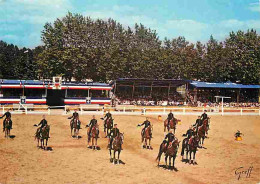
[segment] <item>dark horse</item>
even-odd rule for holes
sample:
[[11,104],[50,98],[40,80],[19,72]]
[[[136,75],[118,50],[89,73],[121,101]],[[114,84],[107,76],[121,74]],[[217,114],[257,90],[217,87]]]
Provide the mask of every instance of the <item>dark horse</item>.
[[5,137],[7,138],[10,137],[10,131],[12,127],[12,120],[10,118],[6,118],[3,122],[3,129],[5,133]]
[[[88,132],[91,131],[89,135],[88,133],[88,144],[90,144],[90,140],[92,143],[92,144],[91,148],[96,149],[98,148],[97,143],[98,136],[99,134],[98,126],[96,123],[95,127],[94,125],[90,131],[90,127],[88,131]],[[95,143],[94,145],[94,141],[95,139]],[[91,140],[92,139],[92,142]]]
[[[190,161],[188,162],[190,163],[194,163],[192,164],[196,163],[195,158],[196,153],[197,149],[199,146],[199,138],[197,135],[193,137],[191,141],[187,138],[184,139],[182,143],[182,152],[181,150],[182,161],[184,161],[184,153],[186,150],[186,159]],[[193,159],[191,159],[191,155],[193,152]],[[189,160],[188,157],[188,153],[190,157],[189,156]]]
[[106,136],[109,135],[110,132],[113,127],[113,120],[114,119],[110,118],[104,121],[104,132]]
[[[80,124],[79,126],[76,118],[75,118],[73,119],[72,119],[70,123],[71,131],[71,136],[73,137],[77,137],[78,138],[79,131],[80,127]],[[74,130],[74,135],[72,135],[72,131]]]
[[[47,148],[48,139],[49,137],[50,127],[49,125],[45,125],[42,129],[41,131],[39,127],[39,130],[38,128],[36,133],[35,136],[35,140],[37,137],[38,143],[37,147],[39,147],[39,140],[41,142],[41,146],[40,147],[44,149]],[[45,141],[46,139],[45,143],[46,143],[44,146],[44,139]],[[46,144],[46,146],[45,148],[45,146]]]
[[[151,144],[151,140],[152,136],[151,138],[152,131],[152,127],[151,125],[147,127],[144,131],[144,134],[143,132],[141,136],[142,138],[142,144],[143,148],[152,149]],[[147,140],[149,141],[149,145],[147,145]],[[144,142],[145,140],[145,144],[143,144]]]
[[[172,168],[176,168],[174,166],[174,165],[177,153],[179,147],[179,143],[180,143],[177,139],[174,141],[169,143],[168,149],[166,143],[164,142],[160,145],[159,152],[158,157],[157,155],[156,161],[158,161],[158,167],[160,162],[160,161],[162,153],[165,153],[165,163],[167,168],[170,168],[171,168],[171,158],[172,160]],[[168,156],[169,158],[169,167],[168,167],[167,162]]]
[[208,118],[204,120],[203,123],[199,128],[198,126],[198,131],[197,135],[198,135],[200,141],[200,145],[203,145],[204,143],[204,139],[206,138],[206,134],[208,134],[209,122],[209,118]]
[[170,129],[174,129],[174,135],[175,133],[177,122],[181,121],[179,120],[178,120],[175,118],[174,118],[170,120],[169,125],[168,127],[168,120],[167,118],[164,122],[164,133],[166,131],[166,127],[169,132]]
[[[122,133],[121,132],[118,136],[113,139],[112,144],[112,146],[111,144],[109,149],[110,153],[110,161],[114,163],[114,164],[118,163],[117,164],[121,163],[119,162],[120,160],[119,158],[121,150],[121,146],[123,143],[124,138],[124,134]],[[115,158],[115,153],[118,152],[118,159]],[[113,151],[113,159],[112,156],[112,149]]]

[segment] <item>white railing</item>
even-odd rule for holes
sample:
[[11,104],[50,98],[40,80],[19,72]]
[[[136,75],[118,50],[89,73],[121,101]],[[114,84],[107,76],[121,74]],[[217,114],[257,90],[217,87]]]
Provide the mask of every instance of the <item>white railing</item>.
[[9,106],[0,106],[0,113],[5,113],[7,109],[10,109],[12,114],[37,114],[60,115],[68,115],[72,114],[75,108],[81,115],[92,115],[90,114],[102,115],[106,113],[109,109],[113,115],[167,115],[171,109],[173,113],[177,115],[201,115],[207,109],[207,114],[212,115],[241,115],[239,116],[246,115],[260,115],[260,108],[256,108],[252,109],[248,108],[223,108],[223,112],[221,108],[203,108],[181,107],[148,107],[128,106],[112,107],[108,107],[96,105],[92,106],[34,106],[25,106],[16,108]]

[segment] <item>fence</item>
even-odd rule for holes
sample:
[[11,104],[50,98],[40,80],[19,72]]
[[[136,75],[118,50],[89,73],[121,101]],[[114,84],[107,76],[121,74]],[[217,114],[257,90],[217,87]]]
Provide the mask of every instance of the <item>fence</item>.
[[81,115],[90,115],[94,114],[98,115],[102,115],[106,113],[109,109],[113,115],[166,115],[171,111],[176,115],[200,115],[206,110],[209,115],[223,115],[221,116],[228,115],[260,115],[260,109],[238,108],[223,108],[223,110],[220,108],[201,108],[179,107],[145,107],[131,106],[109,107],[96,105],[86,106],[80,105],[82,106],[37,106],[22,106],[17,107],[3,106],[0,107],[0,112],[5,113],[6,109],[11,109],[11,114],[36,114],[59,115],[67,115],[72,114],[75,108]]

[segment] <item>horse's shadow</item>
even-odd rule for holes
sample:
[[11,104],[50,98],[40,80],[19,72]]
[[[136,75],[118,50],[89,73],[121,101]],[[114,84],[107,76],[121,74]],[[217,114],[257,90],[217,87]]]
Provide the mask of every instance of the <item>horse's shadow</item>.
[[48,147],[44,150],[49,151],[53,151],[53,148],[52,147]]
[[182,159],[181,161],[186,164],[189,163],[187,164],[198,165],[196,161],[195,162],[193,161],[192,160],[190,164],[189,159]]
[[180,171],[175,167],[171,166],[169,167],[168,165],[168,167],[165,165],[159,165],[156,167],[162,168],[167,170],[171,170],[176,172]]
[[43,147],[39,146],[38,147],[38,148],[43,150],[46,151],[53,151],[53,148],[52,147],[48,147],[44,149]]
[[[120,164],[125,165],[126,163],[121,160],[119,160],[119,166]],[[113,161],[114,160],[110,159],[110,163],[113,163]]]
[[[98,146],[96,146],[94,150],[100,150],[102,149]],[[93,149],[93,146],[89,146],[86,148],[90,149]]]
[[142,148],[145,149],[149,150],[153,150],[153,147],[151,146],[147,146],[143,145]]
[[207,148],[203,146],[199,146],[198,148],[203,149],[207,149]]
[[10,135],[9,138],[13,139],[17,136],[14,135]]
[[73,134],[72,138],[81,139],[82,137],[83,136],[78,136],[78,137],[74,135]]

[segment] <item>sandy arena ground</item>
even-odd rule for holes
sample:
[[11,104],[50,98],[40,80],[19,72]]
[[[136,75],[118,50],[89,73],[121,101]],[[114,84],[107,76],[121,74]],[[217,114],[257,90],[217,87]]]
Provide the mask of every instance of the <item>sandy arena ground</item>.
[[[121,131],[125,133],[124,149],[121,153],[121,160],[126,164],[114,165],[109,162],[109,153],[106,148],[107,144],[107,140],[102,133],[98,143],[101,148],[99,151],[94,151],[87,148],[87,129],[83,128],[80,132],[82,138],[78,140],[72,138],[70,134],[69,121],[66,116],[47,116],[46,118],[51,126],[49,145],[54,151],[46,151],[36,148],[37,143],[34,139],[34,135],[36,128],[32,125],[41,121],[41,116],[37,115],[13,115],[12,119],[14,123],[11,134],[16,136],[12,139],[5,139],[2,131],[0,134],[0,183],[48,183],[52,184],[59,183],[119,183],[117,184],[149,183],[153,184],[160,183],[207,183],[211,184],[218,183],[224,184],[239,183],[260,183],[260,116],[213,116],[211,120],[211,129],[209,132],[209,139],[206,139],[204,146],[208,149],[199,149],[196,160],[199,165],[191,165],[181,162],[180,147],[178,153],[175,165],[178,171],[172,171],[166,170],[162,167],[158,168],[155,159],[158,153],[159,146],[164,137],[163,128],[163,123],[157,120],[157,116],[151,116],[151,121],[154,126],[152,145],[154,149],[150,150],[141,149],[140,136],[141,129],[135,126],[146,119],[142,116],[115,116],[115,121]],[[182,124],[178,125],[176,134],[179,140],[183,140],[182,134],[185,133],[191,123],[195,121],[196,116],[177,116],[177,118],[182,120]],[[248,170],[250,166],[254,166],[249,179],[245,174],[241,174],[240,180],[234,171],[240,167],[244,167],[238,171]],[[234,134],[237,130],[241,130],[244,134],[243,141],[240,142],[234,141]],[[92,116],[80,116],[84,128]],[[164,157],[162,157],[161,164],[164,164]],[[103,122],[98,117],[100,125]],[[2,120],[1,122],[0,130],[2,130]]]

